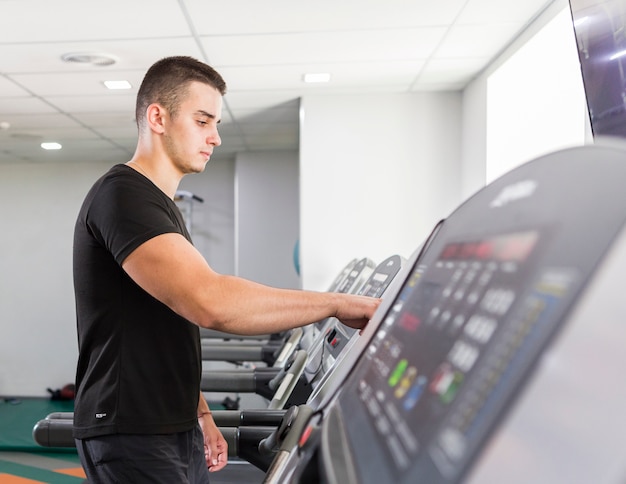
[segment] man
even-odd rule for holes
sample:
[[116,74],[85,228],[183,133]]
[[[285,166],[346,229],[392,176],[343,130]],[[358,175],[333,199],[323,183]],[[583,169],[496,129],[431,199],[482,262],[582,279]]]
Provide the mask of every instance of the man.
[[335,316],[350,327],[362,328],[372,316],[380,300],[344,294],[278,289],[214,272],[193,245],[173,198],[183,175],[202,172],[216,147],[221,143],[218,131],[226,85],[220,75],[210,67],[190,57],[173,57],[160,60],[147,71],[138,93],[136,109],[138,136],[137,150],[129,162],[115,166],[94,184],[81,207],[74,233],[74,277],[79,347],[73,436],[90,483],[208,483],[209,471],[221,470],[227,463],[227,444],[215,424],[200,390],[201,360],[199,326],[239,334],[269,334]]

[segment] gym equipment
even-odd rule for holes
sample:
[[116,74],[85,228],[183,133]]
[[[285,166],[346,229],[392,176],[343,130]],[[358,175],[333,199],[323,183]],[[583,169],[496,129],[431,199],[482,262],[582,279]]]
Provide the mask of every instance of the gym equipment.
[[[358,331],[342,324],[335,318],[331,318],[322,336],[321,333],[308,351],[306,366],[303,373],[308,383],[313,389],[340,357],[344,357],[356,340],[354,336]],[[387,258],[379,264],[357,294],[373,297],[382,297],[406,261],[400,255],[394,255]]]
[[527,482],[622,483],[626,475],[626,420],[622,416],[626,395],[621,380],[626,363],[626,307],[621,289],[626,268],[626,146],[601,144],[559,151],[520,166],[479,191],[439,225],[420,258],[415,261],[394,300],[384,311],[377,312],[379,327],[338,392],[322,407],[310,412],[303,404],[268,472],[264,483],[442,483]]
[[191,235],[193,225],[192,221],[193,209],[193,203],[195,202],[204,203],[204,199],[193,193],[185,190],[177,190],[174,197],[175,202],[179,208],[183,216],[187,230]]
[[[345,370],[350,364],[340,365],[344,358],[350,360],[349,355],[356,355],[351,350],[359,339],[359,331],[344,325],[335,318],[330,318],[325,328],[312,343],[304,356],[304,364],[295,365],[288,369],[286,377],[281,381],[281,385],[267,407],[272,409],[288,407],[306,402],[310,405],[317,405],[323,398],[323,390],[328,391],[335,388],[338,383],[345,375]],[[381,262],[356,294],[372,297],[381,297],[387,293],[405,261],[400,255],[393,255]],[[323,379],[327,383],[313,395],[315,404],[311,400],[311,396]]]

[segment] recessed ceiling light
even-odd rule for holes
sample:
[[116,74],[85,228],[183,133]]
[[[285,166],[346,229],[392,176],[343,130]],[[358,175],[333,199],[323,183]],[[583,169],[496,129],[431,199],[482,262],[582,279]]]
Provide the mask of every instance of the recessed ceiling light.
[[68,53],[61,56],[61,59],[66,62],[95,65],[96,66],[108,66],[116,63],[118,60],[115,56],[105,53],[83,52],[75,52],[73,53]]
[[40,147],[46,150],[58,150],[62,148],[62,144],[55,142],[43,142]]
[[124,80],[112,80],[108,81],[103,82],[106,87],[111,90],[118,90],[131,89],[131,85],[128,81]]
[[330,81],[330,73],[306,73],[308,74],[304,74],[303,78],[304,82],[309,83],[325,83]]

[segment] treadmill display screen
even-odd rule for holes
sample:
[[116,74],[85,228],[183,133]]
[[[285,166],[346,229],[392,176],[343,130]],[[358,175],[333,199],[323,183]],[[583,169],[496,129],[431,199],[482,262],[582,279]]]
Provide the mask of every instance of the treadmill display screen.
[[[448,243],[433,255],[434,261],[416,265],[404,284],[354,371],[339,401],[357,469],[368,469],[367,475],[359,475],[359,482],[374,482],[392,478],[398,482],[448,482],[457,480],[464,465],[495,419],[503,398],[513,392],[521,376],[515,373],[532,362],[538,342],[544,340],[542,333],[551,331],[551,315],[560,299],[569,292],[576,279],[575,271],[565,268],[546,268],[538,274],[532,271],[533,261],[540,251],[543,234],[537,229],[486,237],[479,240],[459,240]],[[370,439],[378,442],[383,451],[365,452],[358,443]]]

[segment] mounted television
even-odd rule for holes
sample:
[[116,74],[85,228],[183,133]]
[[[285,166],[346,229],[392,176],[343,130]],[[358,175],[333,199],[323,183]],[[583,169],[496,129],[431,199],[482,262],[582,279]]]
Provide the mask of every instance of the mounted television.
[[569,0],[577,46],[593,136],[609,136],[626,138],[626,0]]

